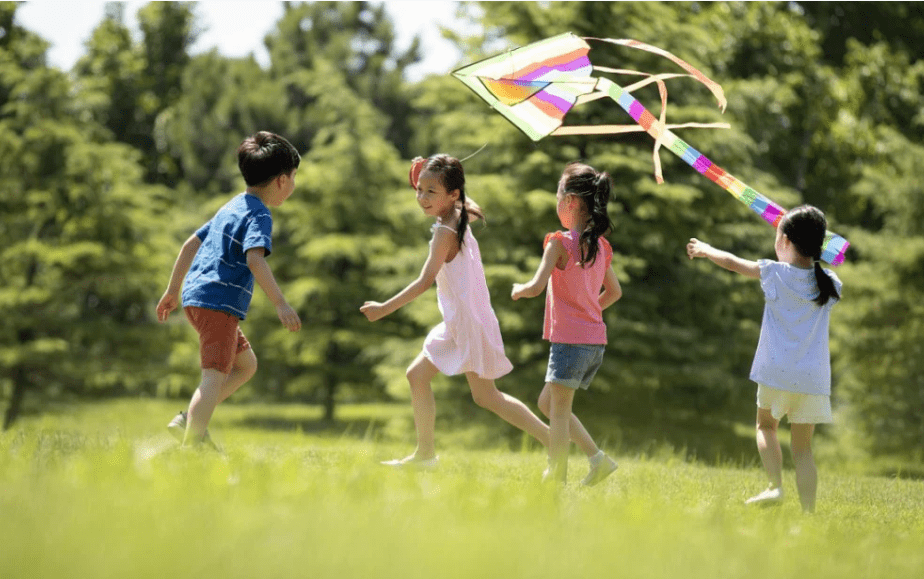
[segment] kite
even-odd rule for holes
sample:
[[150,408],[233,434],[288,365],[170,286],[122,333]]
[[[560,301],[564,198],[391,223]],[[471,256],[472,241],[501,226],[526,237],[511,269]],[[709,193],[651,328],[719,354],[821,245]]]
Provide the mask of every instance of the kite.
[[[665,80],[681,77],[693,77],[710,89],[724,113],[726,101],[722,88],[686,62],[663,50],[634,40],[590,38],[580,38],[571,33],[565,33],[457,69],[451,73],[535,142],[549,136],[646,132],[655,139],[653,158],[657,183],[663,183],[659,154],[662,144],[698,172],[716,183],[776,228],[787,210],[721,168],[673,133],[671,129],[686,128],[729,128],[728,123],[696,123],[670,124],[666,123],[667,93]],[[590,46],[585,40],[600,41],[647,51],[670,59],[688,73],[653,74],[596,66],[589,59]],[[601,98],[610,98],[629,114],[636,125],[563,126],[564,118],[573,107]],[[821,259],[835,267],[843,262],[849,241],[829,230],[823,244]],[[660,117],[653,116],[630,92],[652,83],[657,83],[661,99]],[[646,77],[624,88],[605,77],[593,76],[594,71]]]

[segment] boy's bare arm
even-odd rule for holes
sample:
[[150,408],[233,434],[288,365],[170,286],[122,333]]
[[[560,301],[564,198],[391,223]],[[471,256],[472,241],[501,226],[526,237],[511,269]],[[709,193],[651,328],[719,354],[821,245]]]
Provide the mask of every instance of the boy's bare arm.
[[175,262],[168,286],[157,306],[157,316],[160,322],[164,322],[172,311],[179,307],[179,295],[183,280],[189,270],[197,252],[202,242],[194,233],[183,245]]
[[278,316],[285,327],[291,331],[298,331],[301,326],[301,321],[297,313],[286,301],[265,259],[265,249],[261,247],[249,249],[246,254],[247,263],[257,283],[263,290],[276,309]]

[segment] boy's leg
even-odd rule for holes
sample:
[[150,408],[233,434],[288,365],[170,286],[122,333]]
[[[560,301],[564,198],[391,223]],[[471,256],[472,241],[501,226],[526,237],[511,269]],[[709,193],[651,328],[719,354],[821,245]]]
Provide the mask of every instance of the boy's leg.
[[218,400],[218,404],[222,402],[232,395],[239,388],[253,377],[257,369],[257,359],[252,349],[249,348],[238,353],[236,357],[231,371],[221,388]]
[[769,409],[759,408],[757,413],[756,436],[757,445],[763,465],[767,473],[772,488],[782,488],[782,453],[777,434],[779,421],[773,417]]
[[551,383],[546,385],[551,389],[550,414],[550,438],[549,451],[550,465],[553,471],[552,473],[556,480],[565,482],[567,477],[567,465],[570,442],[569,428],[574,394],[576,390],[559,384]]
[[421,352],[409,367],[406,374],[410,387],[417,439],[417,448],[413,456],[420,460],[427,460],[435,457],[435,400],[430,384],[432,379],[440,372]]
[[[569,431],[571,440],[589,457],[595,456],[600,450],[591,436],[575,414],[572,413],[569,425]],[[539,407],[541,411],[546,417],[550,417],[551,393],[550,385],[546,384],[541,393],[538,402]]]
[[499,391],[493,379],[483,379],[473,372],[467,372],[466,376],[472,393],[473,399],[477,405],[493,412],[510,424],[531,435],[544,446],[549,447],[549,427],[540,420],[523,402],[518,399]]
[[228,375],[214,369],[202,369],[202,379],[199,386],[193,395],[188,409],[186,434],[184,440],[184,445],[199,443],[204,440],[206,430],[211,417],[218,403],[222,387],[227,380]]
[[812,452],[812,438],[814,430],[814,424],[798,424],[791,424],[791,447],[795,468],[797,486],[803,510],[807,512],[814,512],[817,487],[817,471]]

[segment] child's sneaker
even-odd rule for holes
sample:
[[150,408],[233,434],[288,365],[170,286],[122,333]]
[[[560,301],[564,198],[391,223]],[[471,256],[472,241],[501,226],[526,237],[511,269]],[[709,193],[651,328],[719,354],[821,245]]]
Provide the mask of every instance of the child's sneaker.
[[178,441],[182,443],[184,439],[187,422],[187,415],[186,411],[180,411],[167,425],[168,430]]
[[564,486],[567,481],[567,464],[565,467],[563,472],[557,472],[552,463],[551,458],[547,458],[547,467],[543,472],[541,480],[543,484]]
[[[187,411],[180,411],[171,421],[167,426],[170,433],[181,443],[184,441],[187,424]],[[207,429],[203,438],[203,442],[216,449],[218,449],[217,445],[212,440]]]
[[386,461],[382,461],[381,464],[387,466],[398,469],[431,471],[436,469],[438,465],[438,455],[428,459],[418,459],[415,455],[411,455],[402,459],[397,459]]
[[778,505],[784,499],[784,494],[781,487],[777,487],[775,488],[771,486],[762,492],[744,501],[746,505],[756,505],[763,506]]
[[601,482],[611,474],[616,471],[618,467],[617,463],[604,453],[601,458],[595,461],[592,460],[590,469],[588,473],[582,481],[583,486],[593,486]]

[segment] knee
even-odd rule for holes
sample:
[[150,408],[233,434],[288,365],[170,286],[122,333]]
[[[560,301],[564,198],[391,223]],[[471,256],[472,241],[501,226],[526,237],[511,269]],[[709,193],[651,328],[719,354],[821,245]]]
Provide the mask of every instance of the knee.
[[560,399],[549,403],[548,413],[545,414],[550,417],[555,416],[557,417],[570,416],[571,412],[571,401]]
[[253,356],[246,370],[249,376],[250,377],[254,376],[258,369],[258,362],[257,357]]
[[794,461],[798,461],[812,458],[812,447],[811,442],[792,441],[790,446]]
[[775,434],[777,430],[778,424],[775,420],[763,420],[758,418],[756,425],[756,429],[758,432],[771,433]]
[[549,417],[550,415],[550,397],[545,389],[542,391],[538,400],[538,406],[540,410],[544,416]]
[[411,389],[414,390],[427,385],[427,380],[413,365],[406,370],[405,375]]
[[491,409],[494,405],[494,401],[496,398],[496,390],[494,391],[476,391],[472,392],[472,398],[476,405],[482,408]]

